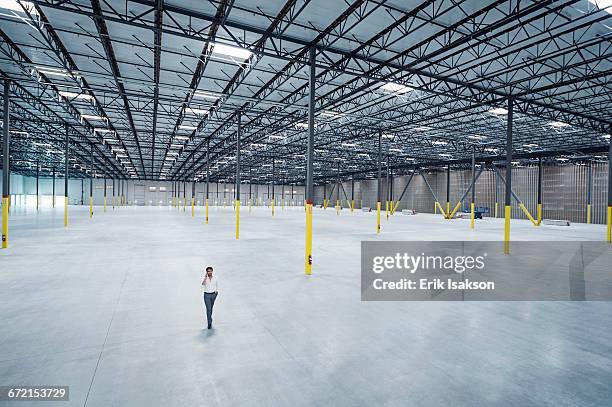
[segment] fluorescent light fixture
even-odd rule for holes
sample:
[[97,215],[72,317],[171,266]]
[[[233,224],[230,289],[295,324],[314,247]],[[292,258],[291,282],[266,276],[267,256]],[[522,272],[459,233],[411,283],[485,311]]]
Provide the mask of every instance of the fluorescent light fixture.
[[27,137],[29,134],[28,132],[22,131],[10,130],[10,133],[14,135],[22,135]]
[[413,88],[405,85],[399,84],[392,82],[388,82],[380,87],[384,92],[400,94],[406,93],[413,90]]
[[178,156],[178,153],[176,152],[170,151],[166,153],[169,155]]
[[232,46],[220,43],[209,43],[209,51],[214,54],[223,55],[244,60],[248,59],[252,56],[252,52],[249,50],[244,48]]
[[427,126],[419,126],[421,127],[417,127],[412,130],[421,131],[425,131],[432,130],[432,128]]
[[40,74],[63,77],[80,77],[80,74],[77,72],[71,72],[64,69],[54,68],[53,67],[37,66],[36,68]]
[[409,161],[415,161],[415,158],[407,157],[406,160]]
[[296,122],[295,127],[298,128],[308,129],[308,124],[306,123],[297,123]]
[[194,108],[186,107],[185,110],[186,113],[191,113],[191,114],[203,116],[208,115],[209,111],[210,110],[204,109]]
[[561,162],[565,162],[570,160],[566,158],[565,158],[557,158],[556,160]]
[[489,110],[489,114],[490,113],[498,115],[507,115],[508,113],[507,109],[501,108],[493,108]]
[[205,99],[216,100],[218,99],[223,95],[212,92],[197,90],[195,90],[193,94],[194,97],[205,98]]
[[523,147],[530,148],[534,148],[539,147],[539,145],[534,143],[529,143],[527,144],[523,144]]
[[336,157],[335,156],[334,160],[338,161],[342,161],[346,160],[344,158]]
[[354,143],[341,143],[341,146],[346,147],[354,147],[357,145]]
[[181,144],[171,144],[169,148],[173,149],[177,148],[175,149],[179,149],[183,147],[183,145]]
[[269,138],[274,139],[286,139],[286,136],[278,135],[270,135]]
[[76,99],[93,100],[94,98],[93,96],[88,94],[64,91],[60,91],[57,93],[61,96],[71,99]]
[[433,145],[447,145],[448,143],[444,141],[441,141],[437,140],[432,142]]
[[598,8],[604,10],[609,13],[612,13],[612,0],[589,0],[590,3],[597,5]]
[[389,148],[389,151],[397,152],[401,152],[404,150],[397,148]]
[[320,115],[326,117],[330,117],[335,118],[345,116],[345,114],[343,113],[331,111],[324,111],[320,113]]
[[391,134],[390,134],[384,133],[386,134],[382,134],[382,138],[389,139],[393,139],[394,136]]
[[570,126],[569,124],[564,122],[558,121],[552,121],[554,122],[550,122],[549,125],[554,128],[560,128]]
[[[24,13],[24,11],[21,5],[14,0],[0,0],[0,8],[8,9],[9,10]],[[33,4],[29,2],[23,1],[21,1],[21,4],[29,9],[31,13],[32,14],[36,15],[37,13],[35,9],[33,9]]]
[[106,120],[104,117],[96,115],[81,114],[81,123],[84,119],[88,120],[97,121],[104,121]]
[[468,136],[468,138],[476,140],[479,140],[486,139],[486,136],[478,135],[472,135]]
[[441,157],[452,157],[452,155],[451,154],[443,153],[439,153],[441,154],[437,154]]
[[192,131],[197,129],[197,127],[196,126],[184,125],[179,125],[178,128],[182,130],[190,130]]
[[110,129],[104,128],[94,128],[94,132],[103,133],[114,133],[114,131]]

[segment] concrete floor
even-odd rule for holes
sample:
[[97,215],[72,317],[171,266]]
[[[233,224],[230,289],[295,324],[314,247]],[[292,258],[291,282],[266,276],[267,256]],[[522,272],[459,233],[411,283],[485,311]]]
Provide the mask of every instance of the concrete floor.
[[[360,241],[365,239],[416,240],[501,239],[502,219],[478,220],[476,232],[468,230],[468,220],[446,221],[435,215],[397,216],[383,224],[383,234],[374,236],[374,214],[344,212],[338,217],[333,209],[315,211],[314,275],[303,277],[304,214],[301,208],[279,211],[273,219],[263,207],[250,214],[243,207],[241,241],[235,241],[231,208],[212,209],[210,225],[205,225],[200,210],[194,220],[189,213],[165,208],[125,207],[105,213],[98,207],[93,221],[87,218],[87,207],[70,207],[70,229],[62,228],[62,211],[15,209],[11,218],[11,249],[0,251],[0,385],[70,385],[70,402],[56,405],[95,406],[231,406],[240,405],[291,406],[335,405],[460,406],[609,406],[612,395],[612,302],[360,302]],[[605,230],[601,225],[535,228],[525,221],[513,221],[513,238],[524,240],[603,240]],[[215,329],[206,331],[200,285],[204,265],[214,265],[221,285],[215,309]]]

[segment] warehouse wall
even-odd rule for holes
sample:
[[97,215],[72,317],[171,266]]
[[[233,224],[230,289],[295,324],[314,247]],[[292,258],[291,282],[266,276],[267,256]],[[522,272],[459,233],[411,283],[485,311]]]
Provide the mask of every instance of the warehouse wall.
[[[189,205],[191,201],[192,182],[178,183],[155,181],[138,181],[128,180],[123,182],[123,189],[128,205],[170,205],[175,187],[179,195],[181,204],[185,195]],[[11,191],[13,202],[18,205],[28,205],[32,206],[36,204],[36,178],[11,174]],[[274,185],[274,192],[275,201],[279,206],[283,198],[286,205],[303,205],[304,193],[304,186]],[[233,184],[215,183],[209,183],[209,205],[223,205],[224,199],[227,206],[233,201],[235,196]],[[89,179],[70,179],[68,187],[70,204],[89,204],[90,184]],[[39,178],[39,192],[41,205],[45,207],[52,206],[53,182],[52,178]],[[269,204],[272,194],[272,186],[253,184],[251,188],[251,198],[259,204]],[[93,191],[94,205],[104,205],[104,179],[95,179],[93,183]],[[63,202],[64,192],[64,178],[55,178],[55,185],[56,204]],[[200,205],[204,204],[206,184],[198,182],[195,189],[196,195],[196,204]],[[111,205],[113,194],[113,180],[106,180],[107,205]],[[241,184],[241,201],[247,203],[249,198],[249,184]],[[119,181],[115,181],[115,196],[119,197],[120,191]]]
[[[588,167],[584,165],[544,165],[542,185],[543,217],[553,219],[565,219],[575,222],[586,222]],[[488,207],[490,212],[489,216],[495,216],[495,204],[498,203],[498,217],[503,217],[504,194],[505,186],[493,170],[485,169],[476,182],[476,206]],[[592,163],[592,223],[606,224],[608,163]],[[537,208],[537,167],[522,167],[513,169],[513,190],[534,216]],[[404,195],[398,209],[414,209],[419,212],[434,213],[434,199],[421,175],[415,175]],[[377,179],[369,179],[355,182],[355,204],[357,208],[364,207],[375,208],[377,197]],[[450,201],[453,208],[471,182],[471,171],[451,171],[450,184]],[[445,207],[446,197],[446,172],[424,174],[441,204]],[[388,186],[383,175],[382,190],[383,210],[389,186],[394,200],[399,198],[410,176],[393,177]],[[325,190],[327,199],[333,199],[329,206],[334,206],[337,198],[337,191],[333,182],[315,187],[315,203],[321,206]],[[340,192],[342,207],[348,207],[345,194],[351,198],[351,182],[344,182]],[[517,202],[513,198],[512,207],[512,218],[527,219],[526,215],[520,209]],[[461,204],[467,211],[471,198],[470,193]],[[505,169],[500,169],[501,174],[505,177]]]

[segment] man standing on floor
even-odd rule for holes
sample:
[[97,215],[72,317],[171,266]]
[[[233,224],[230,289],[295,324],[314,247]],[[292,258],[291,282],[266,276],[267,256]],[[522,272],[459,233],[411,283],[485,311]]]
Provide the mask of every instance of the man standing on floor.
[[205,303],[207,317],[208,329],[211,329],[212,325],[212,315],[214,303],[217,297],[218,293],[218,278],[213,276],[213,269],[210,265],[206,269],[206,274],[202,282],[204,303]]

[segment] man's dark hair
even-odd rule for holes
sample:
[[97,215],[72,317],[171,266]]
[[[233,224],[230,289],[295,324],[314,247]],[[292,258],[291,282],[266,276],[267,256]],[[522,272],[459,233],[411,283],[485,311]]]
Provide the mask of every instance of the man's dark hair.
[[213,271],[213,267],[209,266],[207,267],[206,268],[206,272],[211,271]]

